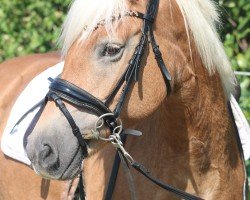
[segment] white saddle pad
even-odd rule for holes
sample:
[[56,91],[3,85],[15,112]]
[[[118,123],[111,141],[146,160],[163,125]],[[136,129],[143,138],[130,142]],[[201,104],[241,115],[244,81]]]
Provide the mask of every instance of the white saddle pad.
[[[14,159],[24,163],[30,165],[30,161],[27,156],[23,147],[23,137],[28,127],[39,108],[30,113],[26,117],[14,130],[12,130],[15,125],[20,118],[31,108],[44,98],[47,93],[49,89],[49,84],[48,77],[56,78],[62,71],[65,62],[62,62],[48,69],[40,74],[32,80],[18,98],[15,103],[12,109],[5,129],[1,141],[1,148],[4,154]],[[234,97],[231,97],[231,103],[233,112],[239,132],[244,152],[245,159],[250,159],[250,129],[248,123],[243,114],[239,106]]]
[[12,130],[17,122],[23,115],[25,113],[45,97],[49,89],[49,84],[48,77],[54,78],[58,76],[62,71],[64,65],[64,61],[54,66],[49,68],[37,76],[29,83],[21,94],[17,99],[12,109],[6,126],[3,135],[1,139],[1,148],[4,154],[14,159],[24,163],[30,166],[30,161],[27,156],[24,150],[23,145],[23,138],[26,131],[33,118],[39,109],[39,108],[28,114],[22,122],[13,130]]
[[239,134],[242,145],[244,155],[245,159],[246,160],[250,159],[250,128],[248,123],[242,111],[239,106],[239,105],[233,96],[231,95],[230,101],[233,113],[235,119],[236,125],[238,129]]

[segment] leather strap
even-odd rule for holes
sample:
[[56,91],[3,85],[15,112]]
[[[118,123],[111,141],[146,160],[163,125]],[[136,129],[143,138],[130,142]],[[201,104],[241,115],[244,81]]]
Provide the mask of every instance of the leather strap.
[[82,172],[80,174],[78,187],[79,189],[79,200],[85,200],[86,198],[86,194],[85,194],[83,181]]
[[[202,200],[202,198],[196,196],[176,188],[168,184],[164,183],[160,180],[152,176],[149,170],[141,164],[140,163],[135,161],[136,162],[131,163],[131,165],[132,167],[151,181],[162,188],[170,192],[171,192],[177,196],[182,198],[186,200]],[[111,200],[112,198],[113,192],[115,188],[115,184],[117,177],[121,160],[120,156],[121,154],[126,161],[126,156],[123,155],[122,151],[118,152],[120,150],[118,150],[116,154],[113,166],[111,173],[107,190],[105,198],[105,200]],[[122,135],[122,143],[125,144],[126,140],[126,135]],[[127,163],[130,163],[128,160],[127,159]]]
[[[120,163],[121,161],[118,151],[117,150],[115,157],[113,165],[110,176],[108,185],[105,197],[105,200],[111,200],[114,190],[116,181],[117,179]],[[126,143],[127,135],[122,135],[121,140],[124,145]]]
[[131,200],[136,200],[137,198],[136,193],[136,189],[133,175],[132,174],[129,164],[126,159],[126,157],[125,159],[120,151],[118,151],[120,157],[123,170],[124,173],[127,179],[129,192],[130,192],[130,196]]
[[24,114],[23,114],[19,120],[17,122],[12,129],[10,133],[13,134],[15,129],[16,129],[16,128],[27,116],[29,114],[35,110],[40,107],[44,104],[44,99],[42,100],[36,104],[31,108]]
[[[39,102],[41,107],[40,108],[36,115],[35,116],[32,120],[26,131],[24,135],[23,142],[24,149],[26,149],[27,143],[27,139],[30,134],[31,134],[35,127],[37,123],[40,118],[43,111],[46,105],[48,100],[46,96],[45,99],[40,102]],[[30,112],[32,112],[33,109],[32,108]],[[19,124],[21,121],[22,120],[19,120]]]
[[61,98],[54,93],[52,93],[52,92],[48,94],[49,98],[51,98],[56,104],[56,105],[61,111],[67,120],[71,127],[72,131],[72,132],[74,135],[78,140],[79,144],[82,149],[82,152],[84,157],[87,156],[87,145],[81,134],[79,127],[76,124],[72,116],[68,110],[65,105],[62,101]]
[[100,115],[111,112],[109,108],[100,100],[95,97],[86,91],[71,83],[65,80],[59,78],[53,79],[50,78],[51,83],[50,85],[50,89],[49,93],[53,93],[62,98],[62,99],[76,107],[83,108],[90,110],[95,113],[95,114]]
[[153,51],[155,55],[155,58],[163,76],[165,83],[167,87],[167,95],[169,96],[171,93],[171,86],[170,82],[171,80],[171,76],[169,72],[167,67],[166,66],[162,57],[162,54],[159,48],[159,44],[158,46],[155,40],[152,27],[150,27],[149,32],[150,40]]
[[202,198],[196,196],[185,192],[170,185],[162,182],[161,180],[157,179],[151,175],[150,171],[141,164],[137,162],[134,162],[132,165],[134,169],[135,169],[140,173],[150,180],[151,181],[159,186],[164,189],[169,191],[173,193],[177,196],[182,198],[186,200],[202,200]]

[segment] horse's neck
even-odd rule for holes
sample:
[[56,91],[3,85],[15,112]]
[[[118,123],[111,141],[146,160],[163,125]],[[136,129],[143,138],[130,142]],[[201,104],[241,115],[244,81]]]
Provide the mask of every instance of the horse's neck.
[[[241,170],[242,165],[240,158],[234,130],[230,116],[227,110],[227,104],[218,74],[211,77],[207,75],[201,76],[197,70],[197,75],[188,80],[185,84],[188,85],[176,92],[164,102],[162,106],[150,117],[140,124],[138,128],[143,132],[144,136],[140,139],[130,139],[127,147],[135,159],[139,160],[152,170],[152,172],[164,180],[175,185],[182,185],[184,181],[187,185],[185,189],[192,192],[203,191],[205,192],[207,188],[204,184],[211,181],[219,188],[226,179],[230,176],[242,176],[241,171],[236,172],[235,168]],[[183,179],[184,175],[188,180]]]
[[[129,137],[125,147],[134,159],[144,164],[157,177],[168,183],[176,186],[189,192],[213,196],[215,198],[225,194],[221,194],[219,189],[223,185],[226,189],[221,192],[231,190],[233,186],[228,185],[233,177],[239,185],[243,179],[242,166],[236,141],[235,132],[229,115],[227,109],[227,102],[220,81],[219,75],[215,74],[211,78],[201,64],[191,76],[180,84],[174,87],[173,93],[162,104],[155,113],[140,122],[135,128],[143,132],[143,136],[139,138],[133,137]],[[87,195],[90,199],[101,199],[105,192],[107,185],[114,158],[111,145],[86,162],[85,172]],[[126,184],[126,178],[122,177],[122,171],[120,171],[116,185],[115,200],[124,195],[129,198]],[[146,191],[152,191],[152,185],[135,172],[136,185],[144,186],[142,196],[149,195]],[[154,192],[162,192],[161,195],[166,195],[163,191],[158,188],[154,188]],[[93,187],[93,181],[99,179]],[[207,189],[209,183],[209,191]]]
[[[222,88],[216,93],[214,93],[215,88],[208,91],[207,90],[206,86],[201,83],[192,91],[188,92],[184,91],[180,91],[168,98],[158,110],[150,117],[140,124],[138,128],[144,133],[143,139],[138,139],[142,144],[138,144],[138,140],[134,138],[130,148],[139,148],[135,146],[139,146],[147,147],[143,153],[147,155],[146,151],[153,157],[149,161],[167,159],[170,157],[188,157],[196,160],[196,162],[201,161],[201,163],[196,163],[200,166],[205,165],[204,160],[206,158],[200,159],[206,155],[208,160],[214,159],[215,157],[219,158],[224,155],[224,151],[230,141],[229,135],[234,133],[227,110],[227,105],[223,93]],[[218,149],[225,149],[214,154],[212,152]],[[197,155],[199,151],[202,155]]]

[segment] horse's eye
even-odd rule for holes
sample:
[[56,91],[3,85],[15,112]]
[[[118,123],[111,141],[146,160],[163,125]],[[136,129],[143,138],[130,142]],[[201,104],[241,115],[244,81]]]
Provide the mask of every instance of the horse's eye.
[[107,44],[104,49],[102,53],[102,56],[113,57],[120,53],[121,49],[122,49],[119,45],[113,44]]

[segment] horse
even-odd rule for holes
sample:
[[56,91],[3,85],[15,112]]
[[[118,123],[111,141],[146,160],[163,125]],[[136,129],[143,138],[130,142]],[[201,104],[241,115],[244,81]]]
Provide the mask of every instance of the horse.
[[[56,181],[48,181],[34,174],[33,170],[22,163],[16,161],[1,153],[0,156],[0,200],[9,199],[13,200],[18,199],[38,199],[66,199],[67,193],[67,183],[64,183]],[[60,53],[56,52],[50,52],[52,53],[30,55],[12,59],[5,62],[0,65],[1,82],[0,91],[1,89],[0,100],[0,117],[1,121],[0,128],[0,133],[2,133],[7,121],[12,106],[18,96],[28,83],[38,74],[57,63],[60,62],[61,58]]]
[[[105,0],[101,2],[75,0],[70,9],[64,25],[61,37],[62,45],[62,52],[66,61],[59,80],[52,80],[52,95],[46,98],[47,104],[43,109],[34,125],[26,136],[26,151],[36,173],[42,177],[50,179],[68,180],[74,178],[83,172],[84,178],[85,192],[87,199],[104,199],[115,153],[115,148],[107,141],[96,140],[98,138],[111,139],[114,144],[113,129],[109,127],[107,118],[98,132],[92,130],[100,123],[100,117],[92,110],[99,111],[93,103],[86,105],[89,109],[79,106],[74,106],[77,102],[58,92],[57,85],[68,90],[75,90],[85,94],[103,109],[112,111],[121,103],[118,110],[119,118],[111,115],[116,125],[121,120],[123,126],[142,131],[143,135],[138,138],[128,137],[124,148],[116,147],[125,151],[148,167],[155,176],[176,187],[205,199],[243,199],[245,179],[244,170],[244,162],[241,158],[240,148],[237,143],[237,131],[234,126],[232,117],[228,109],[227,103],[233,90],[235,78],[216,31],[216,24],[219,20],[216,7],[211,0],[193,0],[189,1],[179,0],[159,1],[158,13],[153,6],[149,10],[147,4],[154,4],[157,0]],[[138,199],[178,199],[177,197],[148,182],[133,169],[134,180]],[[136,81],[132,82],[126,94],[126,98],[121,99],[126,88],[116,87],[123,73],[130,74],[126,67],[134,57],[139,57],[138,73],[134,77]],[[124,175],[120,169],[113,194],[113,199],[130,199]],[[145,30],[149,26],[150,44],[160,43],[161,54],[156,54],[158,46],[153,46],[153,50],[146,41],[144,48],[140,55],[137,51],[142,38],[146,40],[141,29]],[[79,128],[76,136],[82,135],[81,139],[72,135],[72,120],[68,120],[70,115]],[[114,94],[109,103],[108,107],[100,102],[109,99],[109,94]],[[12,174],[18,166],[11,165]],[[62,105],[67,105],[67,115]],[[162,68],[164,60],[168,68]],[[6,179],[4,172],[1,182]],[[155,14],[155,21],[150,17]],[[139,15],[147,11],[147,15]]]

